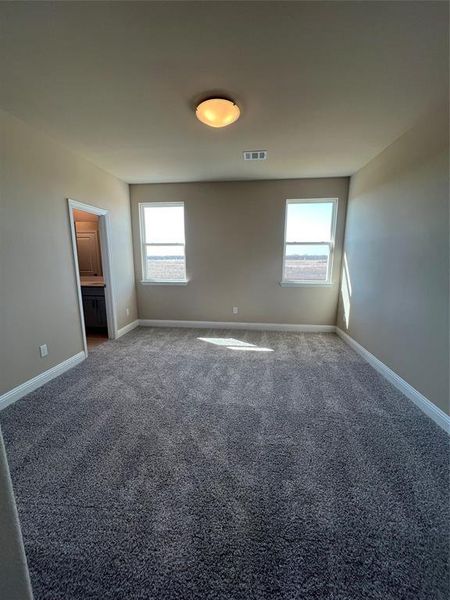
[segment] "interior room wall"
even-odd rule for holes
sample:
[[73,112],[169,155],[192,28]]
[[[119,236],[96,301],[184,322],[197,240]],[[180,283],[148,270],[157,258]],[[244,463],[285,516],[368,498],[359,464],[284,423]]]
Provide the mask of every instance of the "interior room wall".
[[[68,197],[110,210],[113,283],[117,309],[118,328],[123,327],[137,318],[131,233],[129,194],[128,185],[98,168],[60,145],[47,136],[3,111],[0,111],[1,181],[0,228],[0,339],[8,341],[0,347],[0,395],[83,350],[67,199]],[[48,356],[42,359],[38,351],[41,344],[48,344]]]
[[98,215],[77,209],[74,209],[73,212],[74,221],[77,222],[89,222],[98,223],[99,219]]
[[[326,325],[335,325],[338,288],[348,186],[348,177],[317,179],[161,184],[136,184],[130,186],[139,313],[141,319],[255,322]],[[333,280],[332,286],[281,287],[285,208],[286,199],[317,198],[339,198]],[[183,201],[185,205],[186,260],[189,283],[185,286],[153,285],[142,284],[138,203],[152,201]],[[232,306],[240,308],[237,316],[232,313]]]
[[82,253],[80,256],[79,236],[78,234],[95,232],[97,235],[97,249],[99,260],[97,275],[102,277],[103,273],[103,267],[100,238],[99,216],[95,214],[80,210],[74,208],[73,215],[77,238],[78,265],[81,275]]
[[337,322],[338,326],[445,412],[449,413],[449,139],[448,102],[426,115],[412,128],[351,178],[344,249],[344,267]]

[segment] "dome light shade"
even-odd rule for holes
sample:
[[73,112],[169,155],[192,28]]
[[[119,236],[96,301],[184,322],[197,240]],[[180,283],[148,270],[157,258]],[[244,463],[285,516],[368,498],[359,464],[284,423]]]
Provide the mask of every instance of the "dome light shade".
[[240,115],[240,109],[233,101],[223,98],[211,98],[203,101],[196,107],[196,116],[202,123],[215,128],[219,128],[227,126],[236,121]]

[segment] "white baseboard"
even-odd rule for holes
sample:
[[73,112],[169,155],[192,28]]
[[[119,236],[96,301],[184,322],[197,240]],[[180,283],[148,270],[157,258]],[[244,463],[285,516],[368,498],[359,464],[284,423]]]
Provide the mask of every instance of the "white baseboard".
[[83,351],[58,364],[0,396],[0,411],[19,399],[72,368],[81,362],[86,358],[86,353]]
[[140,325],[139,320],[136,320],[132,322],[121,328],[117,330],[115,339],[117,339],[128,333]]
[[206,321],[163,320],[145,319],[139,321],[140,326],[149,327],[168,327],[191,328],[224,329],[256,330],[265,331],[296,332],[330,332],[335,333],[335,325],[318,325],[296,324],[257,323]]
[[336,333],[351,347],[359,354],[374,368],[393,385],[416,405],[445,431],[450,433],[450,417],[402,378],[357,342],[340,328],[336,327]]

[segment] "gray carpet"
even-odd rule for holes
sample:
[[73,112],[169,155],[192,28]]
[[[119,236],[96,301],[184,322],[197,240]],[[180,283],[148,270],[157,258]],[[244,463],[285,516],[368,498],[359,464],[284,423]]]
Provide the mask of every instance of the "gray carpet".
[[[333,334],[302,334],[174,329],[139,329],[116,341],[95,348],[84,363],[0,413],[15,489],[36,600],[372,600],[443,600],[448,598],[449,512],[448,436]],[[232,338],[251,344],[245,351],[200,341],[197,337]],[[253,351],[257,347],[273,351]]]

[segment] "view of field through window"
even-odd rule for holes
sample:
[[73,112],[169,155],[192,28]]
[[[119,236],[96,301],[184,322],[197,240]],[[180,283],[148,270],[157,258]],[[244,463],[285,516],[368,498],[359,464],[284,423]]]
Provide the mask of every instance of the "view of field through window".
[[304,255],[299,255],[286,257],[285,264],[285,279],[292,281],[325,281],[327,278],[328,258],[328,254],[310,256]]
[[152,206],[144,206],[144,234],[145,256],[144,275],[145,279],[155,281],[182,281],[186,279],[185,264],[184,212],[184,204],[175,203],[171,204],[156,204]]
[[185,273],[184,256],[147,256],[146,271],[147,279],[156,280],[181,281],[185,279]]
[[283,279],[287,281],[300,281],[323,282],[327,281],[330,256],[330,244],[332,237],[333,203],[329,201],[319,202],[304,201],[287,202],[284,272]]

